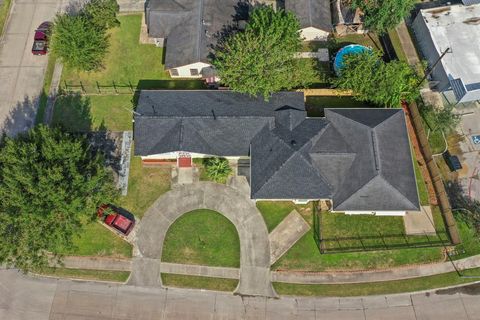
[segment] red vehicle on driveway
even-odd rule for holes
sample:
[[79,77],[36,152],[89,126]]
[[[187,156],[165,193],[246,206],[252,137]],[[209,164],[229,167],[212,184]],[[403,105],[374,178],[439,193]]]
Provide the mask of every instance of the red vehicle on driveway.
[[48,46],[48,40],[49,36],[52,25],[52,23],[48,21],[44,22],[35,30],[33,46],[32,47],[32,53],[35,55],[45,55],[47,54]]
[[105,224],[113,228],[120,233],[126,236],[131,232],[135,224],[134,216],[126,213],[120,213],[121,210],[118,209],[109,205],[103,204],[105,205],[100,206],[97,212],[97,216],[102,219]]

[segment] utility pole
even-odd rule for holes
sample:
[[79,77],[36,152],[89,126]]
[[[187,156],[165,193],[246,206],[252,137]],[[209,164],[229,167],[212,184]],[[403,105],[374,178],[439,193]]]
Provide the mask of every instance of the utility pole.
[[424,76],[419,82],[417,87],[419,87],[428,76],[432,73],[436,66],[446,54],[446,53],[451,52],[450,47],[448,47],[440,56],[429,69],[428,66]]

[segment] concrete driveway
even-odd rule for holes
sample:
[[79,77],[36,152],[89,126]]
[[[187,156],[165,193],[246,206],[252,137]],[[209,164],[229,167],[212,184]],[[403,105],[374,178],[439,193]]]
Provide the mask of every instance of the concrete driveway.
[[136,246],[134,250],[135,255],[132,272],[129,284],[148,286],[161,286],[160,269],[160,262],[164,239],[169,228],[182,214],[198,209],[210,209],[221,213],[234,224],[239,235],[240,243],[240,280],[236,293],[244,295],[265,296],[271,297],[276,296],[270,281],[270,248],[267,229],[261,214],[253,202],[246,195],[228,186],[210,182],[198,182],[193,184],[181,186],[162,195],[146,212],[137,231]]
[[34,56],[31,52],[35,28],[42,22],[47,20],[51,21],[61,4],[61,0],[13,0],[10,17],[0,44],[0,130],[5,130],[10,136],[25,130],[33,125],[38,105],[38,100],[42,89],[45,70],[47,63],[47,56]]

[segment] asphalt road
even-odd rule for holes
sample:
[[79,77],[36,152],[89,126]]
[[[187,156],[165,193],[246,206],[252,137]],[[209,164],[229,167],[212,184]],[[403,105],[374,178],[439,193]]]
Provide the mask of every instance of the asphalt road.
[[480,319],[480,284],[454,289],[432,291],[424,293],[352,298],[305,298],[285,297],[274,299],[235,296],[231,294],[208,291],[177,289],[147,288],[113,284],[62,280],[26,276],[14,270],[0,270],[0,319],[17,320],[41,320],[45,319],[58,320],[78,320],[82,319],[101,320],[113,319],[130,320],[155,319],[270,319],[274,320],[291,319],[313,320],[318,319],[334,320],[338,319],[389,320],[450,319],[461,320],[466,319],[471,320]]
[[9,135],[13,135],[30,127],[33,123],[38,105],[38,100],[43,84],[44,74],[47,63],[47,56],[33,56],[31,50],[35,28],[43,21],[52,20],[56,12],[60,6],[61,0],[14,0],[11,10],[11,15],[0,45],[0,130],[5,130]]

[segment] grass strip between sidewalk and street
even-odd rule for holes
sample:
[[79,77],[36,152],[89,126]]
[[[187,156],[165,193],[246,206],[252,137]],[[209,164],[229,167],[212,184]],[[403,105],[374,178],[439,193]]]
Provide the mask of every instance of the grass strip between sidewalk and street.
[[162,281],[163,285],[167,286],[185,288],[204,289],[208,290],[223,291],[234,291],[238,284],[238,280],[234,279],[212,278],[208,277],[194,276],[185,275],[167,274],[161,274]]
[[34,271],[35,274],[64,278],[80,279],[91,280],[110,281],[117,282],[126,282],[130,274],[130,271],[118,271],[102,270],[80,269],[60,268],[56,268],[48,267],[43,269],[40,271]]
[[452,272],[438,275],[414,278],[405,280],[366,283],[350,284],[312,284],[312,285],[280,283],[274,283],[274,287],[277,293],[281,295],[310,296],[333,296],[338,297],[371,295],[390,294],[412,292],[432,289],[470,283],[480,281],[480,267],[462,271],[462,275],[469,276],[478,276],[478,278],[461,278],[456,272]]

